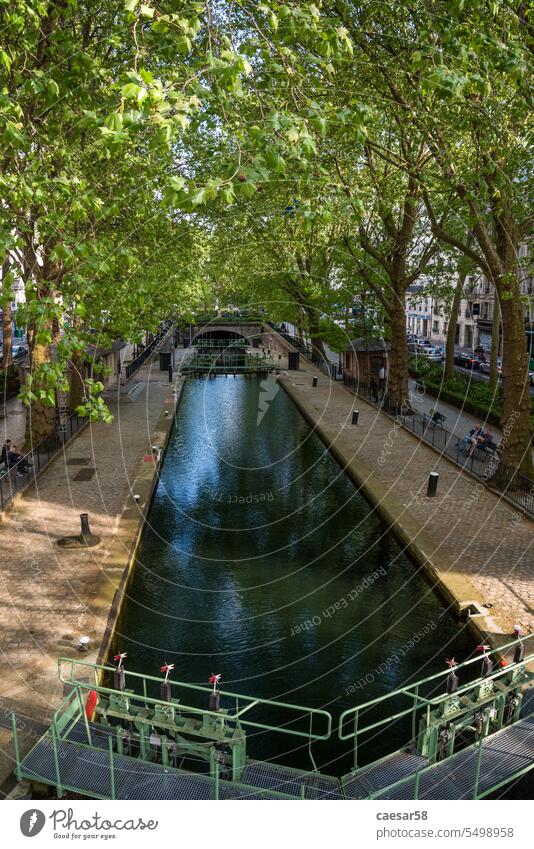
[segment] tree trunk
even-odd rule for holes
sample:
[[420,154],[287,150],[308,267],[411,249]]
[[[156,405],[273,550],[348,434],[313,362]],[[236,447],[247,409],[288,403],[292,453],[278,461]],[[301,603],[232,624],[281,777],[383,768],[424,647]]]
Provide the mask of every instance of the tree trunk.
[[388,396],[391,403],[399,410],[404,406],[409,406],[408,401],[408,353],[406,337],[406,324],[404,292],[395,290],[393,309],[390,316],[391,332],[391,350],[389,359],[388,378]]
[[501,300],[503,339],[503,410],[501,422],[503,433],[501,445],[501,459],[503,463],[515,468],[534,480],[531,439],[532,434],[531,419],[531,400],[528,376],[528,365],[529,361],[526,343],[522,300],[518,295]]
[[3,357],[2,366],[6,371],[11,364],[12,340],[12,316],[11,303],[7,301],[3,305],[2,329],[3,339]]
[[446,343],[446,348],[444,370],[444,381],[451,380],[454,376],[454,366],[455,346],[456,332],[458,324],[458,315],[460,307],[466,275],[465,273],[459,273],[458,280],[454,292],[449,321]]
[[71,412],[75,412],[77,407],[81,404],[84,398],[84,383],[82,373],[83,365],[79,356],[73,356],[69,371],[69,408]]
[[[11,363],[12,339],[12,319],[11,300],[7,296],[8,289],[4,284],[6,278],[10,270],[10,260],[9,255],[6,255],[2,264],[2,313],[3,311],[2,324],[3,356],[2,367],[7,370]],[[9,295],[11,293],[9,286]]]
[[[45,405],[41,400],[31,401],[29,407],[26,422],[25,449],[29,451],[31,447],[35,447],[43,440],[53,434],[56,421],[56,405]],[[35,340],[35,332],[30,329],[29,338],[31,373],[34,374],[37,368],[44,363],[50,362],[50,345],[39,343]],[[41,388],[37,382],[32,387],[32,392],[37,392]]]
[[312,361],[326,361],[326,356],[322,339],[319,334],[319,325],[317,313],[314,309],[305,307],[305,311],[307,319],[308,331],[310,338],[312,350]]
[[492,331],[492,339],[490,357],[490,366],[489,385],[491,389],[496,389],[498,385],[498,360],[500,343],[501,327],[501,313],[499,297],[496,290],[494,293],[494,305]]

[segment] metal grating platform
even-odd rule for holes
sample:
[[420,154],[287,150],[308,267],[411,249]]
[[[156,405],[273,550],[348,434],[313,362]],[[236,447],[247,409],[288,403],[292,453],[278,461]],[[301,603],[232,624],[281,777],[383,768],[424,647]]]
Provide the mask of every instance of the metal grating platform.
[[[478,792],[479,796],[489,793],[497,785],[510,779],[518,772],[534,764],[534,715],[518,722],[488,738],[483,744]],[[372,792],[384,789],[412,773],[412,777],[399,786],[379,794],[379,798],[395,800],[414,798],[415,772],[427,766],[427,761],[419,756],[397,753],[376,766],[372,765],[342,779],[345,794],[350,798],[365,798]],[[420,775],[418,799],[471,799],[473,795],[474,780],[478,755],[478,746],[463,750],[435,765]]]
[[415,752],[397,752],[390,757],[378,763],[362,768],[355,773],[345,776],[342,780],[343,789],[347,798],[356,799],[366,799],[370,794],[382,789],[428,765],[428,760]]
[[[116,799],[214,799],[215,783],[212,777],[168,769],[156,763],[150,763],[114,753],[115,795]],[[111,798],[111,780],[107,747],[107,735],[103,733],[100,737],[101,747],[91,747],[72,740],[58,741],[57,748],[60,779],[63,787],[97,798]],[[51,738],[46,734],[26,757],[21,766],[22,775],[33,781],[56,785],[56,773]],[[244,776],[240,784],[224,781],[219,781],[219,799],[261,800],[284,797],[284,790],[268,786],[268,781],[265,785],[243,786],[246,780]],[[87,742],[84,725],[75,727],[69,735]],[[286,781],[285,798],[290,799],[290,790]]]
[[328,799],[342,799],[339,782],[336,778],[314,773],[307,773],[266,762],[256,761],[251,761],[246,766],[241,779],[243,783],[295,796],[300,797],[303,784],[305,788],[304,798],[321,800]]

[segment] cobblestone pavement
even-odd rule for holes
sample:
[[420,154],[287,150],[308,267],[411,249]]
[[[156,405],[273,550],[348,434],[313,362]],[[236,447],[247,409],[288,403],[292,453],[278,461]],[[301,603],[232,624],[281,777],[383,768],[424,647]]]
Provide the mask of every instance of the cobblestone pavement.
[[[288,372],[281,379],[291,394],[332,447],[342,464],[359,472],[356,476],[363,479],[380,494],[378,508],[387,507],[387,513],[395,515],[405,541],[408,536],[440,574],[459,604],[473,600],[485,607],[486,616],[481,618],[481,630],[494,635],[511,634],[513,625],[519,623],[528,632],[534,631],[534,523],[520,514],[510,505],[392,420],[361,399],[353,396],[338,383],[333,383],[311,366],[301,361],[301,372]],[[438,497],[426,498],[428,475],[433,469],[439,472]],[[351,426],[351,412],[354,407],[360,410],[359,425]],[[318,387],[312,388],[313,375],[318,375]]]
[[[76,656],[79,635],[90,636],[94,660],[107,623],[107,610],[97,602],[106,581],[112,584],[111,598],[127,561],[132,542],[131,522],[122,539],[120,520],[126,505],[135,512],[134,525],[138,524],[138,509],[132,497],[131,484],[146,455],[151,453],[154,428],[165,406],[172,410],[173,396],[166,372],[159,372],[157,360],[143,367],[134,379],[142,384],[134,399],[117,398],[110,406],[115,418],[111,426],[98,423],[88,425],[45,470],[23,497],[19,497],[2,517],[0,524],[0,746],[0,783],[12,769],[9,733],[1,728],[8,724],[11,709],[36,719],[46,719],[57,707],[63,691],[57,675],[57,658],[62,655]],[[58,537],[79,533],[81,512],[89,513],[92,533],[102,536],[102,542],[94,549],[61,551],[54,542]],[[114,557],[112,569],[105,565],[113,545],[115,550],[122,544],[124,556]],[[76,479],[81,469],[95,469],[89,480]]]

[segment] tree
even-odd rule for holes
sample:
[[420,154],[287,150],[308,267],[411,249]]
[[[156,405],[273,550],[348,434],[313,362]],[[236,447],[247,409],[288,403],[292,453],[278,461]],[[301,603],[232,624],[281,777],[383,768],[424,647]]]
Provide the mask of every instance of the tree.
[[[375,61],[378,83],[423,137],[434,166],[432,176],[420,176],[434,236],[468,255],[494,284],[500,304],[503,330],[503,367],[502,462],[532,476],[531,428],[524,318],[517,253],[518,246],[531,227],[532,172],[530,165],[529,125],[531,112],[531,90],[527,71],[532,49],[532,34],[528,11],[523,3],[490,4],[489,8],[475,0],[447,0],[438,16],[427,2],[396,4],[386,19],[376,4],[370,2],[363,12],[354,4],[341,1],[332,4],[336,13],[349,29],[356,46]],[[434,211],[434,202],[459,204],[466,230],[473,238],[474,246],[452,234],[438,219]],[[368,40],[366,32],[371,28],[378,35]]]

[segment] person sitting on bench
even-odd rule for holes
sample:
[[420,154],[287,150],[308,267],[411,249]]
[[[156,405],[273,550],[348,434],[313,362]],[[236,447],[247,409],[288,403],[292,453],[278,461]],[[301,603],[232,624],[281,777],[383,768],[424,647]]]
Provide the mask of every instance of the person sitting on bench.
[[26,461],[23,455],[18,452],[17,446],[8,439],[4,444],[2,451],[1,458],[4,462],[7,469],[14,467],[17,469],[17,475],[22,476],[25,474],[32,465]]
[[469,450],[468,455],[470,457],[472,457],[477,447],[483,450],[493,441],[493,435],[491,431],[486,432],[482,431],[476,436],[471,439],[472,444]]
[[466,449],[472,442],[474,438],[475,444],[478,437],[482,435],[483,431],[481,425],[477,424],[469,431],[468,435],[461,440],[459,440],[456,446],[458,450]]

